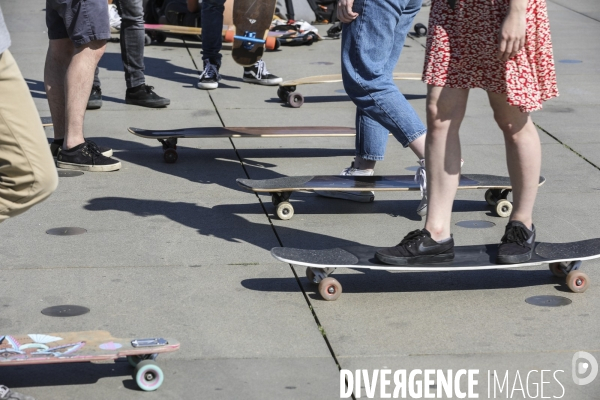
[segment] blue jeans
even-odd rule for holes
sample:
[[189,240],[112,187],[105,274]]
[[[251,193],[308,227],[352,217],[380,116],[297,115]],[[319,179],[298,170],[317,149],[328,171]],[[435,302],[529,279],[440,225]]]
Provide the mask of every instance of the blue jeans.
[[342,35],[342,76],[345,90],[357,107],[356,116],[356,155],[368,160],[383,160],[388,137],[390,131],[405,148],[417,138],[426,133],[426,129],[413,108],[396,86],[392,78],[393,71],[398,61],[408,32],[415,16],[420,9],[422,0],[355,0],[352,10],[360,15],[352,22],[343,26]]
[[[124,65],[125,79],[127,88],[135,87],[145,83],[144,47],[145,35],[143,12],[143,0],[119,0],[121,12],[121,26],[120,35],[121,57]],[[100,86],[100,81],[98,75],[98,67],[96,67],[94,81],[94,85]]]
[[220,53],[222,46],[222,40],[223,18],[225,0],[203,0],[201,4],[201,16],[202,38],[202,57],[203,61],[210,60],[211,63],[220,67],[222,57]]

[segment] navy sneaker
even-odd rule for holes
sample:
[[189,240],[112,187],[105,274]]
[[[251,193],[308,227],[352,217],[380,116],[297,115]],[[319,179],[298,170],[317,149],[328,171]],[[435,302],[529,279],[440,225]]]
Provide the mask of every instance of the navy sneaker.
[[263,85],[272,86],[277,85],[283,81],[282,78],[270,73],[267,69],[265,63],[262,59],[250,67],[244,67],[243,80],[245,82],[258,84]]
[[535,246],[535,228],[532,224],[532,230],[530,230],[522,223],[518,221],[510,221],[505,228],[505,233],[501,240],[502,243],[499,245],[497,259],[497,264],[513,264],[526,262],[530,260]]
[[61,150],[58,154],[56,163],[58,168],[76,170],[95,172],[105,172],[117,170],[121,168],[121,164],[119,161],[112,158],[103,156],[95,143],[87,141],[68,150]]
[[204,60],[204,69],[199,78],[197,85],[198,89],[209,90],[218,88],[218,83],[220,79],[219,70],[219,64],[214,64],[209,60]]
[[162,97],[158,95],[153,91],[154,87],[143,84],[136,87],[126,89],[125,103],[128,104],[140,106],[145,107],[154,108],[167,107],[170,103],[170,99]]
[[378,260],[387,264],[400,265],[438,263],[454,260],[454,242],[452,236],[448,239],[442,242],[438,242],[432,239],[429,231],[424,229],[413,231],[407,234],[397,246],[378,250],[375,255]]
[[[59,153],[62,149],[63,144],[65,139],[54,139],[52,143],[50,143],[50,150],[53,157],[55,159],[57,158]],[[93,143],[99,150],[102,155],[106,157],[111,157],[113,154],[113,150],[107,146],[98,145],[94,142],[88,139],[85,139],[86,142]]]

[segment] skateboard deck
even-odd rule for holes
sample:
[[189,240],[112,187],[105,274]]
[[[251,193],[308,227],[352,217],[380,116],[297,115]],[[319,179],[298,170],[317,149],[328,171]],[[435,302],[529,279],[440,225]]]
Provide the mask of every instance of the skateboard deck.
[[261,59],[264,52],[265,46],[270,49],[274,49],[276,45],[276,39],[273,37],[269,37],[269,31],[276,5],[276,0],[236,0],[233,5],[233,22],[234,30],[226,32],[225,40],[230,42],[233,41],[232,56],[235,62],[243,66],[251,66]]
[[[164,35],[151,35],[151,39],[153,39],[160,43],[165,42],[167,34],[176,35],[190,35],[199,37],[202,33],[202,27],[191,27],[174,25],[158,24],[144,24],[144,27],[147,32],[161,33]],[[277,32],[269,31],[267,36],[278,38],[290,34],[286,31]],[[228,25],[223,25],[222,32],[223,37],[226,37],[228,31],[236,29],[232,26]]]
[[93,362],[100,363],[113,361],[126,356],[131,365],[135,367],[133,377],[140,389],[147,391],[153,391],[160,387],[164,379],[164,373],[155,361],[158,354],[179,350],[180,345],[176,340],[158,338],[142,339],[122,339],[112,337],[110,333],[105,331],[88,331],[84,332],[70,332],[43,334],[11,335],[0,332],[0,366],[13,366],[75,362]]
[[[276,213],[279,218],[285,220],[291,219],[295,213],[293,207],[288,201],[292,193],[298,191],[419,191],[421,186],[414,180],[414,175],[380,176],[336,176],[297,176],[285,177],[263,180],[237,179],[238,185],[253,192],[271,194],[273,203],[276,207]],[[460,177],[458,190],[473,189],[487,189],[485,199],[499,217],[508,217],[512,210],[512,204],[507,198],[512,189],[509,177],[478,174],[467,174]],[[539,186],[545,182],[545,177],[540,177]],[[374,195],[369,200],[374,201]]]
[[537,242],[531,260],[525,263],[517,264],[496,264],[497,244],[463,246],[455,246],[455,259],[449,262],[430,264],[414,264],[403,266],[389,265],[382,263],[375,257],[375,252],[380,248],[369,246],[358,246],[319,250],[312,250],[277,247],[271,250],[271,255],[279,261],[307,267],[306,274],[310,281],[319,285],[319,292],[325,300],[336,300],[342,292],[342,287],[336,279],[329,276],[335,268],[361,268],[379,270],[402,271],[461,271],[495,269],[515,268],[548,264],[551,272],[557,277],[566,279],[566,283],[573,292],[582,293],[588,288],[590,283],[589,278],[586,274],[579,270],[583,261],[600,258],[600,238],[565,243],[553,243]]
[[178,157],[177,150],[177,143],[178,139],[187,138],[256,138],[260,137],[264,138],[268,137],[272,138],[279,137],[319,137],[323,136],[334,137],[348,137],[355,136],[355,129],[346,127],[317,127],[308,126],[304,127],[207,127],[189,128],[169,130],[151,130],[129,127],[128,131],[137,136],[149,139],[155,139],[162,143],[163,147],[165,162],[170,163],[176,162]]
[[50,116],[46,117],[41,117],[42,126],[44,127],[53,126],[53,124],[52,117]]
[[[277,95],[282,102],[288,104],[294,108],[300,108],[304,102],[304,96],[300,93],[296,91],[297,86],[301,85],[312,84],[331,83],[342,82],[342,74],[334,74],[332,75],[324,75],[307,77],[294,80],[285,81],[279,84]],[[420,73],[393,73],[393,80],[422,80],[422,74]]]

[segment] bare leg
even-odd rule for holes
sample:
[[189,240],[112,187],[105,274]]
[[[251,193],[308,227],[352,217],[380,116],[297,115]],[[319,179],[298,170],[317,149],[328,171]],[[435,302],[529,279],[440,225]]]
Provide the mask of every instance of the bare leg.
[[538,189],[541,166],[541,146],[538,133],[528,113],[522,113],[517,107],[511,106],[507,103],[505,94],[501,94],[488,92],[489,101],[494,113],[495,120],[504,134],[508,170],[513,190],[513,209],[510,219],[512,221],[519,221],[531,229],[533,209]]
[[46,93],[53,122],[54,136],[55,139],[63,139],[65,135],[65,93],[64,78],[73,54],[74,48],[73,44],[69,38],[65,39],[50,40],[45,62],[44,75],[44,80]]
[[85,110],[93,82],[94,70],[105,49],[106,41],[94,41],[75,49],[70,39],[50,40],[45,67],[45,84],[55,131],[55,139],[65,138],[63,148],[68,149],[76,146],[84,142],[83,125]]
[[461,152],[459,136],[460,125],[464,117],[469,90],[463,89],[436,87],[428,84],[427,105],[427,122],[428,132],[426,136],[426,149],[425,153],[429,201],[427,218],[425,227],[431,234],[432,239],[439,241],[450,237],[450,230],[452,206],[459,182],[461,163]]
[[418,158],[420,160],[425,158],[426,138],[427,135],[422,135],[409,144],[409,147],[414,153]]

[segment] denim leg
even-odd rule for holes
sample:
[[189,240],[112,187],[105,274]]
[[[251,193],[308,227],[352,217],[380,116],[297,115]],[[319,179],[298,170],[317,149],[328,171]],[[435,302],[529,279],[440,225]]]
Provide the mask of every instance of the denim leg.
[[392,78],[392,74],[400,56],[406,36],[414,17],[420,8],[421,0],[355,0],[353,10],[360,14],[355,21],[344,25],[342,33],[342,72],[345,90],[357,107],[356,128],[361,137],[357,137],[357,154],[366,159],[375,160],[383,160],[388,132],[392,133],[405,148],[414,140],[426,132],[425,127],[412,107],[396,86]]
[[222,57],[220,53],[222,46],[222,40],[223,18],[225,0],[203,0],[201,4],[201,16],[202,38],[202,60],[211,60],[211,62],[220,66]]
[[121,16],[121,38],[120,42],[121,50],[121,55],[124,67],[125,77],[127,88],[135,87],[144,84],[145,80],[144,72],[145,68],[144,63],[144,41],[145,35],[143,13],[143,0],[120,0]]

